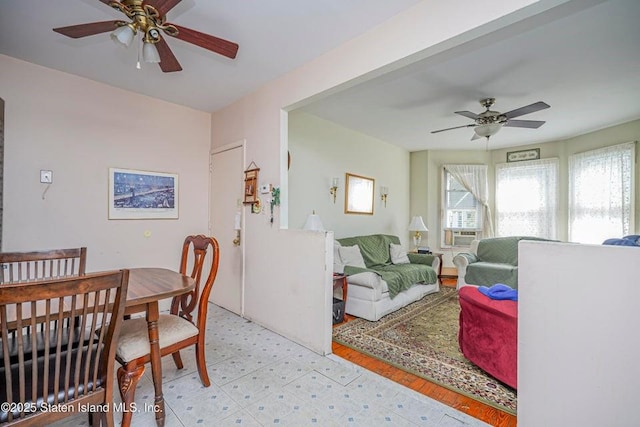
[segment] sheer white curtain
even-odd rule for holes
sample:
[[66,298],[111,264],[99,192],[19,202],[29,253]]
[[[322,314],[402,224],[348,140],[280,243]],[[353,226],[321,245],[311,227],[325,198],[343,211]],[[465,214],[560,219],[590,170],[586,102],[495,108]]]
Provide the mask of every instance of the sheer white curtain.
[[601,244],[606,238],[621,237],[630,233],[633,220],[633,186],[635,151],[634,143],[626,143],[573,155],[569,157],[569,240],[575,242]]
[[551,239],[557,239],[558,178],[559,162],[557,158],[501,164],[496,164],[496,236],[532,236]]
[[491,212],[488,204],[489,194],[488,190],[487,165],[444,165],[444,168],[482,204],[483,208],[483,237],[493,237],[494,231]]

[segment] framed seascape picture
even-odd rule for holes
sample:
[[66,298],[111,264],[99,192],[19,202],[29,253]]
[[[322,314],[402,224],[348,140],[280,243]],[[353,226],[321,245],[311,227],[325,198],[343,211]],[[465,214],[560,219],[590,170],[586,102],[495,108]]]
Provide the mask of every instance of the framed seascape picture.
[[177,219],[179,202],[178,181],[178,175],[174,174],[126,169],[110,168],[109,173],[108,219]]
[[346,173],[345,183],[346,187],[345,196],[345,214],[362,214],[373,215],[374,188],[375,184],[374,179],[357,175]]

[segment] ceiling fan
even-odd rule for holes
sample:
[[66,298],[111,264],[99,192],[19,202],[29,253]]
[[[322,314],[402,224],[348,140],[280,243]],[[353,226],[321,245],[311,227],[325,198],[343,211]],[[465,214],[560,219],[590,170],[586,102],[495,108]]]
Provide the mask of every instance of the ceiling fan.
[[479,114],[468,111],[456,111],[455,113],[474,120],[474,123],[465,125],[432,131],[431,133],[436,133],[461,128],[474,127],[474,134],[471,140],[473,140],[484,137],[488,139],[499,131],[503,126],[508,127],[516,127],[536,129],[543,125],[546,121],[522,120],[512,120],[513,118],[539,111],[550,107],[549,105],[541,101],[503,113],[489,110],[495,102],[495,98],[488,98],[480,100],[480,104],[487,110]]
[[136,34],[140,31],[143,43],[142,56],[144,62],[153,63],[158,63],[163,72],[174,72],[183,70],[181,66],[161,34],[176,38],[222,55],[232,59],[236,57],[239,46],[235,43],[194,30],[166,22],[166,14],[182,0],[98,0],[125,14],[130,21],[117,20],[96,22],[57,28],[52,29],[56,32],[72,38],[80,38],[111,31],[111,38],[118,44],[127,47],[131,44]]

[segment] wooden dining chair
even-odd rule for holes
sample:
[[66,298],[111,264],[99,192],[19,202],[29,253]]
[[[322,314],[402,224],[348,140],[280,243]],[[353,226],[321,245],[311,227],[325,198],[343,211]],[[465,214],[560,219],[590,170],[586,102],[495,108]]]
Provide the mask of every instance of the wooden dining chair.
[[[193,277],[196,287],[190,292],[173,298],[169,314],[161,314],[157,323],[161,358],[171,354],[177,368],[182,370],[183,366],[179,350],[195,345],[195,354],[197,367],[202,384],[206,387],[210,386],[210,380],[206,369],[205,352],[205,336],[208,305],[208,300],[217,274],[219,259],[219,247],[216,238],[200,235],[187,236],[183,244],[180,268],[180,273]],[[145,317],[126,319],[123,323],[115,359],[122,365],[117,374],[121,396],[126,408],[123,414],[122,426],[130,425],[132,412],[128,410],[134,398],[136,384],[144,372],[144,365],[150,362],[150,347],[147,323]],[[195,319],[192,313],[197,307],[197,313]]]
[[61,249],[57,249],[46,251],[20,252],[6,252],[0,253],[0,284],[24,282],[54,278],[77,276],[81,276],[85,274],[87,251],[86,246],[81,248]]
[[0,425],[48,425],[60,419],[88,411],[91,424],[113,426],[113,397],[115,346],[123,319],[129,270],[98,273],[75,277],[0,285],[0,403]]

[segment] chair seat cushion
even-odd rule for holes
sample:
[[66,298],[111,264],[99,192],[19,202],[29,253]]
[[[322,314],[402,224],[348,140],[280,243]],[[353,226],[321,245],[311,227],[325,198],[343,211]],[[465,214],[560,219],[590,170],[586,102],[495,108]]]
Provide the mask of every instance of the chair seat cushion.
[[[123,322],[117,346],[116,355],[121,361],[130,361],[146,355],[150,353],[150,348],[147,321],[142,317],[140,318],[128,319]],[[159,340],[159,347],[163,348],[184,340],[198,335],[199,331],[197,327],[188,321],[176,315],[169,315],[165,314],[159,316],[158,324]]]

